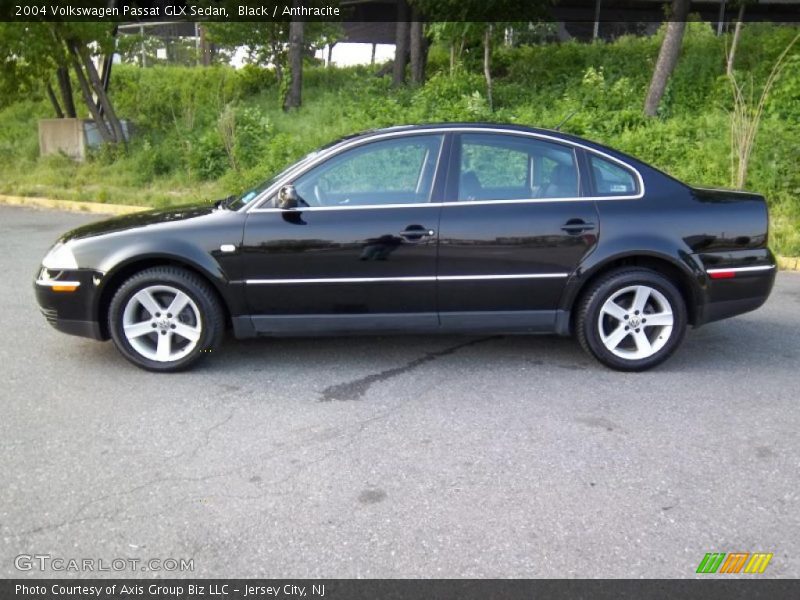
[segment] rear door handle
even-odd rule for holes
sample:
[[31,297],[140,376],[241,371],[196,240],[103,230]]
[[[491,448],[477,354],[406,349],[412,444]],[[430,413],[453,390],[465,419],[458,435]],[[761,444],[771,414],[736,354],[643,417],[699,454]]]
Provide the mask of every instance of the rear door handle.
[[412,241],[418,241],[426,237],[431,237],[435,235],[435,230],[424,227],[420,225],[410,225],[405,230],[400,232],[399,236]]
[[592,223],[586,222],[581,219],[570,219],[560,228],[564,231],[570,234],[575,234],[582,233],[588,231],[594,230],[596,226]]

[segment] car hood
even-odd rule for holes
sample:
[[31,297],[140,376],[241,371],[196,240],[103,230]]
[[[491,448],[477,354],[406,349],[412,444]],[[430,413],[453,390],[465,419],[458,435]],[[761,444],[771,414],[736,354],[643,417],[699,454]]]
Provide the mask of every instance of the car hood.
[[117,217],[82,226],[67,232],[59,240],[63,242],[88,238],[116,232],[127,231],[195,219],[209,214],[219,209],[212,204],[202,203],[164,209],[151,210]]

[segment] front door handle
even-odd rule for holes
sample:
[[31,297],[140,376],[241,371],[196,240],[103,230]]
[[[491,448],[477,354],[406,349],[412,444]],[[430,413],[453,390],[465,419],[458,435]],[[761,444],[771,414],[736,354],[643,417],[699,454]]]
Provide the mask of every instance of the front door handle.
[[399,236],[411,241],[418,241],[427,237],[431,237],[435,235],[435,230],[424,227],[420,225],[409,225],[405,230],[400,232]]
[[575,219],[570,219],[560,228],[569,234],[577,234],[596,229],[594,223],[587,222],[582,219],[574,218]]

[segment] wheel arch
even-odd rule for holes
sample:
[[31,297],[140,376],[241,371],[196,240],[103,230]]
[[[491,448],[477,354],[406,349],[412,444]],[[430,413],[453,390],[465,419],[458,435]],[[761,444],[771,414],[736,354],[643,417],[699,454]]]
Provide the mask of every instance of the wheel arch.
[[650,269],[665,276],[676,285],[686,305],[689,324],[694,325],[699,321],[702,310],[702,291],[698,278],[702,275],[687,254],[686,262],[661,253],[643,251],[615,255],[595,264],[573,277],[563,295],[560,308],[563,314],[568,315],[568,321],[561,326],[568,329],[562,333],[568,333],[573,331],[576,308],[586,293],[596,281],[615,270],[624,267],[637,267]]
[[230,327],[231,319],[231,311],[226,295],[221,288],[219,279],[197,264],[185,258],[167,254],[152,254],[148,255],[138,255],[118,264],[103,277],[102,285],[98,292],[94,310],[103,339],[109,339],[110,335],[108,319],[108,313],[113,296],[122,284],[135,274],[154,267],[169,266],[185,269],[199,277],[209,284],[219,300],[224,312],[226,325]]

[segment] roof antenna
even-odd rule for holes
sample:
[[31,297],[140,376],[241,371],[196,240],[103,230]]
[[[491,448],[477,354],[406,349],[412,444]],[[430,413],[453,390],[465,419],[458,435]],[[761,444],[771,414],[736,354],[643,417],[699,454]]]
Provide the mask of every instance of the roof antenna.
[[576,109],[571,112],[560,122],[558,124],[555,128],[555,131],[560,131],[561,127],[573,116],[577,113],[579,109]]

